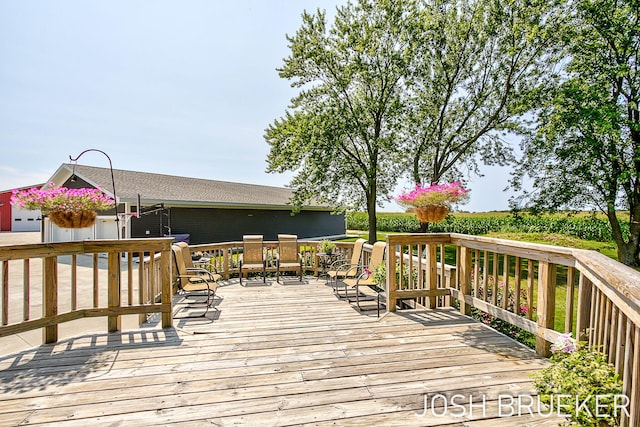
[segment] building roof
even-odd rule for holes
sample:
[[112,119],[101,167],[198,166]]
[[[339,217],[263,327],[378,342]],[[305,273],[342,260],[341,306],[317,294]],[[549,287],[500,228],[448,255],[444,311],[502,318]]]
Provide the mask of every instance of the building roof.
[[[282,208],[291,209],[290,201],[294,190],[287,188],[229,182],[188,177],[169,175],[113,169],[116,192],[119,202],[136,203],[138,193],[143,204],[165,203],[171,205],[213,207],[259,207]],[[64,163],[58,170],[51,179],[57,184],[61,184],[67,181],[73,174],[94,187],[99,187],[106,193],[113,196],[113,187],[109,168],[104,168],[80,165],[74,165]],[[309,209],[329,209],[325,206],[316,206]]]
[[8,193],[12,193],[14,189],[15,190],[19,190],[18,191],[30,189],[35,187],[36,188],[40,188],[44,186],[46,184],[40,183],[38,184],[37,184],[26,186],[15,188],[15,187],[10,189],[2,190],[0,190],[0,194]]

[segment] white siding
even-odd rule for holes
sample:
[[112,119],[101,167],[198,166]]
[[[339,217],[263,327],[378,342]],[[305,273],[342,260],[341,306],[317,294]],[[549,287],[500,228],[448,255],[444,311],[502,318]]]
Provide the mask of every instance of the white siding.
[[115,218],[111,216],[98,216],[94,225],[90,227],[82,228],[62,228],[52,223],[47,218],[45,232],[45,242],[51,242],[74,241],[93,239],[117,239],[118,235],[116,229]]

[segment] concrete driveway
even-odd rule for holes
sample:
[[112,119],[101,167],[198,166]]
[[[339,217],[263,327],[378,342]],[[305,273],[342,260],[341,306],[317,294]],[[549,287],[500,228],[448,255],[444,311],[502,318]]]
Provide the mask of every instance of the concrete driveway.
[[[59,340],[89,333],[107,333],[107,318],[86,318],[78,320],[59,324]],[[42,330],[34,330],[10,336],[0,338],[0,355],[4,355],[33,348],[42,344]],[[14,265],[10,264],[9,284],[9,307],[10,323],[18,322],[22,312],[21,308],[23,304],[22,287],[22,269],[21,264]],[[42,277],[42,263],[35,260],[31,262],[30,271],[32,285],[30,299],[30,314],[33,319],[40,317],[42,310],[42,291],[41,287]],[[32,244],[41,243],[40,232],[0,232],[0,246],[9,245]],[[79,259],[77,271],[79,287],[78,301],[92,296],[92,284],[83,290],[79,283],[92,283],[93,271],[90,263],[84,263]],[[122,328],[127,331],[139,329],[137,315],[122,316]],[[68,257],[59,257],[59,276],[69,269]],[[67,295],[68,290],[62,283],[59,289],[59,296],[63,305],[69,299]],[[146,327],[158,327],[158,322],[152,324],[144,325]],[[10,263],[21,263],[21,261],[10,261]],[[99,262],[101,267],[107,263]],[[89,265],[83,268],[83,264]],[[104,273],[106,277],[106,267]]]
[[39,231],[37,232],[0,232],[0,245],[9,245],[26,244],[39,243],[41,240],[41,235]]

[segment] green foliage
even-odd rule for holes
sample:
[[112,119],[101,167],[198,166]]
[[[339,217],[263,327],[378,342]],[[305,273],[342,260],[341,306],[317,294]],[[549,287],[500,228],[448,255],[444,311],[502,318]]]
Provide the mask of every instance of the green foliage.
[[281,77],[289,80],[299,91],[282,117],[274,121],[265,131],[265,139],[270,146],[267,172],[294,172],[290,185],[294,190],[293,204],[296,210],[309,203],[325,203],[339,209],[364,208],[369,215],[370,241],[375,240],[376,209],[379,203],[388,200],[402,174],[411,174],[414,181],[437,182],[445,178],[459,179],[462,170],[477,171],[475,159],[480,157],[487,163],[503,164],[511,160],[510,149],[500,134],[518,127],[515,120],[535,104],[535,93],[548,74],[549,34],[555,34],[555,4],[541,0],[498,0],[491,2],[476,0],[432,1],[355,0],[337,8],[334,23],[328,23],[323,12],[303,13],[301,26],[293,36],[287,36],[290,54],[278,70]]
[[[416,215],[398,214],[379,214],[377,217],[377,230],[381,232],[406,232],[410,233],[419,231],[419,224],[415,216]],[[367,214],[360,212],[349,212],[347,215],[347,229],[354,230],[369,230]]]
[[[375,283],[384,288],[384,284],[386,283],[386,266],[384,262],[378,265],[372,273],[374,278]],[[410,270],[409,266],[405,264],[402,270],[403,270],[402,283],[405,288],[408,286],[409,280]],[[414,267],[411,271],[413,283],[417,283],[418,277],[418,270]],[[396,283],[400,283],[400,268],[399,264],[396,264]]]
[[384,262],[378,265],[373,272],[374,280],[376,284],[382,287],[383,287],[385,282],[386,282],[386,267]]
[[333,241],[327,240],[325,239],[321,241],[319,246],[318,247],[320,252],[328,254],[332,253],[332,252],[336,245]]
[[[553,410],[557,412],[558,402],[562,406],[563,412],[567,414],[571,422],[581,426],[597,426],[608,425],[615,426],[619,425],[621,412],[620,408],[616,409],[616,405],[624,406],[622,391],[622,382],[615,371],[612,365],[607,362],[606,355],[587,349],[579,349],[571,353],[555,352],[551,358],[552,364],[538,373],[534,379],[534,384],[540,395],[541,401],[553,406]],[[576,399],[580,404],[587,402],[576,410]]]
[[424,3],[423,16],[416,29],[418,52],[416,70],[411,79],[415,94],[408,102],[411,118],[405,122],[409,155],[405,160],[413,182],[430,183],[458,179],[468,170],[477,171],[476,159],[481,158],[486,164],[506,164],[512,160],[511,147],[503,140],[503,133],[519,128],[519,117],[536,105],[537,94],[550,84],[553,64],[551,53],[557,49],[554,40],[561,10],[557,7],[558,2],[543,0],[497,0],[493,1],[438,0]]
[[287,36],[291,52],[279,70],[280,77],[292,80],[292,86],[300,88],[284,117],[275,121],[266,130],[265,138],[271,147],[267,160],[269,172],[296,172],[290,185],[295,189],[293,202],[298,208],[309,203],[325,203],[340,209],[347,205],[364,207],[370,215],[370,223],[375,224],[375,212],[379,197],[391,193],[401,172],[398,147],[404,77],[409,73],[409,61],[411,45],[408,21],[415,16],[411,8],[416,3],[387,1],[360,0],[338,8],[333,25],[327,25],[323,11],[312,14],[304,12],[302,25],[293,36]]
[[[562,234],[588,240],[604,242],[609,242],[613,240],[610,224],[607,220],[594,217],[574,217],[570,218],[551,216],[522,216],[485,214],[487,215],[465,216],[449,215],[443,222],[429,224],[429,232],[446,232],[476,235],[485,235],[492,232],[508,232]],[[419,232],[420,225],[415,215],[411,214],[397,213],[399,214],[379,214],[377,222],[379,232],[403,232],[412,233]],[[347,228],[354,230],[366,230],[368,226],[366,215],[362,213],[347,213]],[[620,221],[622,232],[629,234],[629,222]]]
[[[523,141],[524,155],[517,169],[513,184],[518,186],[525,175],[533,179],[533,192],[523,192],[524,198],[513,202],[525,202],[540,210],[550,209],[597,207],[609,217],[613,237],[618,249],[618,259],[626,264],[639,265],[640,219],[640,163],[637,158],[640,147],[640,70],[637,66],[637,54],[640,48],[638,0],[578,0],[572,3],[573,13],[569,14],[562,32],[565,47],[563,67],[557,86],[549,91],[537,114],[535,126]],[[616,213],[617,209],[629,209],[631,229],[627,234],[619,225]]]

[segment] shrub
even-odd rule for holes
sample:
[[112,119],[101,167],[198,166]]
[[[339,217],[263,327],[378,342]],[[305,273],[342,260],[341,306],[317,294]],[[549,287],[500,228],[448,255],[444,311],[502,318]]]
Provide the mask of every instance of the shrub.
[[318,246],[318,249],[320,253],[322,253],[331,254],[336,245],[334,242],[326,239],[323,239]]
[[[385,288],[386,278],[386,266],[384,262],[381,262],[375,269],[372,273],[374,278],[375,283],[381,287]],[[402,283],[405,288],[408,287],[410,270],[408,265],[403,264],[403,272]],[[412,279],[411,277],[413,283],[417,283],[418,277],[418,270],[414,267],[411,271]],[[400,279],[400,265],[396,263],[396,269],[395,273],[396,277],[396,283],[399,283]]]
[[622,411],[627,397],[622,395],[622,383],[613,366],[607,362],[606,354],[581,347],[571,338],[570,333],[561,335],[561,341],[552,347],[551,365],[534,376],[534,384],[539,393],[541,401],[552,406],[554,413],[561,409],[570,422],[582,426],[619,426]]

